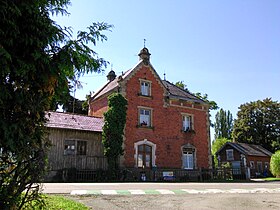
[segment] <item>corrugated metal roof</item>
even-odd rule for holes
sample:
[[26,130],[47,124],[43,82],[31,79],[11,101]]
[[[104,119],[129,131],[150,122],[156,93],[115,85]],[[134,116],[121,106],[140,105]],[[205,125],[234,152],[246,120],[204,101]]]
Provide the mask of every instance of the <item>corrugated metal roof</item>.
[[102,128],[104,124],[104,122],[103,118],[92,117],[90,116],[81,115],[70,113],[54,112],[50,111],[46,113],[46,117],[48,120],[46,124],[46,127],[53,128],[70,129],[79,130],[93,131],[98,132],[102,132]]

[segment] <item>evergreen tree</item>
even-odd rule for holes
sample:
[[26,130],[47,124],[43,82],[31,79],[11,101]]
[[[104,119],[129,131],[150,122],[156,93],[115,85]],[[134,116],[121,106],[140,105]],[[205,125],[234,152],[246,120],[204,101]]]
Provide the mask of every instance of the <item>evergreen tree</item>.
[[40,204],[40,184],[46,170],[47,150],[50,144],[46,137],[45,119],[45,111],[50,110],[52,99],[60,100],[63,95],[69,92],[68,81],[72,79],[75,74],[82,74],[94,71],[101,71],[106,63],[102,58],[98,58],[95,52],[87,46],[87,42],[95,44],[98,40],[107,40],[100,32],[111,27],[106,23],[95,23],[88,28],[89,32],[78,32],[77,39],[72,39],[70,30],[64,29],[55,23],[49,16],[54,13],[68,14],[65,9],[70,2],[66,0],[30,0],[26,1],[14,0],[2,0],[0,6],[0,59],[1,63],[0,86],[0,193],[0,209],[21,209],[25,205],[35,199]]
[[225,138],[230,139],[232,138],[231,134],[232,136],[233,123],[233,119],[232,114],[228,111],[221,109],[216,113],[214,126],[215,132],[214,137],[216,138],[214,139],[221,138]]
[[114,179],[116,178],[119,167],[119,158],[123,153],[123,139],[124,129],[126,122],[126,117],[127,101],[122,95],[118,93],[113,93],[108,98],[108,107],[109,105],[108,111],[104,113],[104,123],[102,135],[102,142],[104,146],[104,153],[107,158],[108,162],[108,167],[111,173],[111,178]]
[[280,149],[280,104],[276,101],[272,101],[271,98],[267,98],[267,99],[246,103],[240,106],[237,115],[237,119],[234,121],[233,134],[234,141],[254,144],[259,144],[270,151],[273,152]]

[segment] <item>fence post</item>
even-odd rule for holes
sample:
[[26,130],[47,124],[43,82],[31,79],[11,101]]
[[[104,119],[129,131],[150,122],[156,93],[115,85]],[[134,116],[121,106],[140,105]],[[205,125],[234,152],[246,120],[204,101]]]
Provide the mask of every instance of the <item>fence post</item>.
[[204,181],[203,180],[202,173],[202,168],[199,168],[199,169],[200,182]]

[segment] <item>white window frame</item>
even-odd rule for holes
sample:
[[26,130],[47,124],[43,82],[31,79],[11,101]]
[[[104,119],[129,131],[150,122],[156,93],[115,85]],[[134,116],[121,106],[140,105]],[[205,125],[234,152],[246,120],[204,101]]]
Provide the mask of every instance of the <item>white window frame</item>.
[[188,170],[192,170],[196,168],[196,150],[194,146],[190,144],[187,144],[181,147],[182,155],[182,168]]
[[226,152],[226,156],[227,160],[234,160],[234,156],[233,149],[227,149]]
[[139,126],[144,127],[152,127],[152,110],[151,108],[143,107],[138,107],[139,117],[138,122]]
[[185,132],[189,131],[194,130],[193,125],[194,124],[193,121],[193,115],[188,114],[184,113],[182,113],[182,130]]
[[140,94],[143,96],[151,96],[151,81],[145,80],[140,79]]

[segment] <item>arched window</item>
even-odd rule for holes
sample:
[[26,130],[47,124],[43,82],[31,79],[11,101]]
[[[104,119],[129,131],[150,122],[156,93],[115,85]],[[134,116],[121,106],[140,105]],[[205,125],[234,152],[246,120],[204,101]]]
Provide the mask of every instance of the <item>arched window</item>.
[[141,144],[143,145],[138,145],[138,152],[137,163],[138,167],[140,167],[151,168],[152,166],[152,147],[146,144]]
[[139,141],[134,143],[135,155],[134,154],[135,163],[135,167],[144,168],[151,168],[156,165],[155,164],[156,157],[155,153],[156,149],[156,144],[155,144],[151,142],[146,139]]

